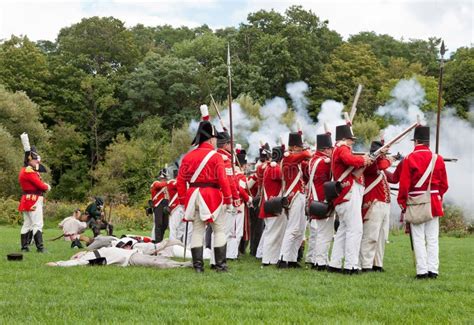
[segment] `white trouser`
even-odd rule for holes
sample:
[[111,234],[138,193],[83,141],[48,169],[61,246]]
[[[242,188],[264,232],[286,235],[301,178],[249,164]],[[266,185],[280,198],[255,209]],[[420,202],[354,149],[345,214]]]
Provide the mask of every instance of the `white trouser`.
[[[220,210],[220,214],[215,218],[213,223],[209,223],[213,230],[213,240],[216,247],[220,247],[226,245],[225,226],[225,209],[223,206]],[[200,218],[195,218],[193,222],[193,227],[191,243],[191,248],[199,247],[203,247],[205,228],[206,223]]]
[[308,249],[305,260],[306,263],[310,263],[314,265],[315,261],[316,241],[317,225],[316,219],[312,219],[307,222],[307,228],[309,228]]
[[[173,210],[170,216],[169,223],[169,240],[174,239],[182,241],[184,244],[185,237],[184,235],[186,231],[186,222],[183,221],[184,213],[184,209],[180,206],[179,206]],[[190,243],[192,236],[192,227],[193,223],[188,221],[188,236],[187,243]]]
[[334,232],[334,222],[335,218],[334,213],[328,218],[320,220],[316,220],[317,227],[316,228],[315,250],[314,255],[314,264],[321,266],[328,265],[328,255]]
[[239,246],[241,239],[243,236],[244,214],[243,207],[241,206],[236,210],[232,213],[232,217],[228,218],[226,221],[226,228],[227,246],[226,257],[229,259],[237,259],[239,252]]
[[[374,265],[381,267],[383,266],[383,260],[385,245],[385,241],[386,235],[389,229],[390,207],[389,203],[375,201],[366,214],[366,220],[363,224],[363,232],[360,253],[360,264],[363,269],[371,269]],[[377,263],[375,263],[375,256],[377,256]]]
[[362,228],[363,230],[361,211],[364,187],[358,183],[354,182],[351,189],[350,200],[340,204],[335,207],[335,210],[339,218],[340,224],[337,232],[335,238],[329,266],[336,268],[342,268],[343,258],[344,260],[344,268],[349,270],[354,269],[358,269],[360,247],[362,236]]
[[33,235],[38,231],[42,231],[43,227],[43,198],[41,195],[33,206],[34,210],[27,212],[22,212],[23,218],[23,224],[21,230],[21,234],[25,234],[29,232],[29,231],[33,231]]
[[274,217],[264,218],[265,227],[263,233],[262,232],[261,242],[263,242],[262,253],[262,264],[277,264],[280,257],[280,254],[283,238],[288,221],[288,220],[286,215],[284,211],[281,215]]
[[288,221],[285,232],[284,236],[281,250],[280,255],[282,260],[288,262],[297,262],[298,251],[302,243],[304,237],[304,233],[306,225],[305,206],[305,196],[301,193],[297,193],[292,200],[290,208],[288,214]]
[[257,247],[256,255],[256,259],[257,258],[259,259],[263,257],[263,248],[264,244],[263,233],[265,231],[265,221],[263,226],[264,228],[260,237],[259,243]]
[[439,217],[434,217],[433,219],[424,223],[417,225],[410,224],[416,260],[416,264],[417,274],[424,274],[431,272],[438,274],[439,262],[439,245],[438,241],[439,233]]

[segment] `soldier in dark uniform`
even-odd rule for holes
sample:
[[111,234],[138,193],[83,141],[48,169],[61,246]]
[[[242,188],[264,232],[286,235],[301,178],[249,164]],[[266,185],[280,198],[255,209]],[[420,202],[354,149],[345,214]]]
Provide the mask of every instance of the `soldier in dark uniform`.
[[100,234],[100,229],[106,229],[109,236],[113,236],[113,226],[109,223],[103,218],[105,216],[104,209],[104,202],[103,198],[99,197],[95,197],[95,200],[86,207],[85,213],[88,217],[87,224],[92,231],[95,238]]

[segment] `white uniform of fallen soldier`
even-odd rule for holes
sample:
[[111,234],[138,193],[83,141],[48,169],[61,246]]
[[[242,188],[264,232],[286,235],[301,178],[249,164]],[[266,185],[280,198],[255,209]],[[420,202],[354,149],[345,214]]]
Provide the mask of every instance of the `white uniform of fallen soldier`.
[[[86,249],[90,251],[97,250],[101,248],[107,247],[111,247],[116,246],[119,241],[125,238],[132,238],[134,239],[139,238],[143,238],[142,236],[127,234],[124,238],[120,239],[116,237],[99,235],[94,240]],[[181,241],[177,240],[171,240],[169,239],[164,241],[175,243],[172,245],[169,244],[159,252],[159,255],[167,257],[183,258],[184,254],[184,246]],[[151,255],[152,251],[156,250],[156,247],[160,247],[162,243],[156,244],[149,242],[142,242],[142,239],[132,247],[139,249],[145,254]],[[204,253],[203,259],[210,259],[211,254],[211,250],[205,250]],[[189,247],[187,247],[186,252],[186,258],[191,258],[191,252]]]
[[166,250],[175,246],[182,246],[181,242],[174,240],[164,240],[158,244],[146,243],[140,243],[132,238],[126,237],[114,242],[113,247],[104,247],[91,251],[85,251],[77,253],[68,261],[47,262],[47,266],[59,266],[66,267],[84,265],[108,265],[131,266],[143,266],[154,267],[162,269],[186,267],[192,267],[191,262],[179,262],[171,260],[167,255]]

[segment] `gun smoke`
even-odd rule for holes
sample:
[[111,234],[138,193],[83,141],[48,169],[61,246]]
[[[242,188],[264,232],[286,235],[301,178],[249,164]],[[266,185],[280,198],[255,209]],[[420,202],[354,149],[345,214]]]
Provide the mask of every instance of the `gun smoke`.
[[[268,142],[270,146],[280,145],[280,138],[286,144],[288,137],[288,133],[297,131],[297,120],[301,126],[304,142],[309,146],[313,147],[315,142],[316,134],[324,133],[324,122],[328,125],[334,141],[334,131],[336,126],[346,123],[343,117],[344,104],[333,100],[327,100],[323,102],[315,124],[308,112],[308,100],[305,95],[308,89],[308,85],[302,81],[287,84],[286,90],[291,100],[291,107],[284,98],[276,97],[266,101],[260,109],[258,117],[250,115],[236,102],[232,103],[235,143],[241,143],[246,150],[250,159],[257,158],[260,141]],[[457,163],[446,163],[450,187],[445,198],[446,203],[454,204],[462,209],[466,220],[470,223],[474,223],[474,204],[472,198],[474,188],[472,167],[474,163],[473,125],[468,122],[457,117],[453,108],[443,108],[441,120],[440,154],[444,157],[455,158],[459,159]],[[424,112],[420,109],[426,101],[424,88],[414,78],[409,80],[400,80],[391,93],[391,98],[385,105],[378,108],[376,114],[385,117],[391,124],[383,130],[383,137],[388,141],[419,119],[423,125],[431,126],[431,145],[433,152],[435,147],[436,114],[429,112]],[[400,152],[404,156],[413,150],[412,133],[390,148],[392,153]],[[400,211],[395,197],[392,197],[392,224],[396,224]],[[229,122],[229,113],[227,108],[220,112],[226,127]],[[198,121],[193,120],[190,124],[190,131],[194,134],[197,129]],[[221,130],[220,121],[216,117],[212,122]]]

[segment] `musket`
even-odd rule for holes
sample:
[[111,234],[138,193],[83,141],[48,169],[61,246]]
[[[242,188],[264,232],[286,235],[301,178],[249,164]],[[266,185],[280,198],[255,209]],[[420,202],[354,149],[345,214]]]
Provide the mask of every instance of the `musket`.
[[210,95],[211,101],[215,109],[217,116],[224,131],[227,131],[227,129],[224,123],[220,114],[220,112],[216,103],[212,95],[212,93],[210,93]]
[[445,45],[443,40],[440,49],[441,58],[440,65],[439,83],[438,86],[438,93],[437,108],[438,106],[437,113],[437,117],[436,138],[436,144],[435,153],[438,154],[439,150],[439,145],[440,123],[440,119],[442,100],[442,82],[443,78],[444,62],[444,55],[446,51]]
[[355,95],[353,103],[351,109],[350,113],[349,118],[352,124],[352,122],[355,116],[357,109],[357,104],[362,90],[362,86],[363,85],[359,84]]
[[[421,124],[417,121],[411,125],[395,137],[389,141],[387,142],[381,147],[374,152],[370,154],[369,153],[369,157],[372,161],[376,159],[391,146],[396,143],[398,142],[406,136],[410,132],[415,128]],[[360,176],[363,172],[365,170],[365,166],[357,169],[354,173],[356,176]]]

